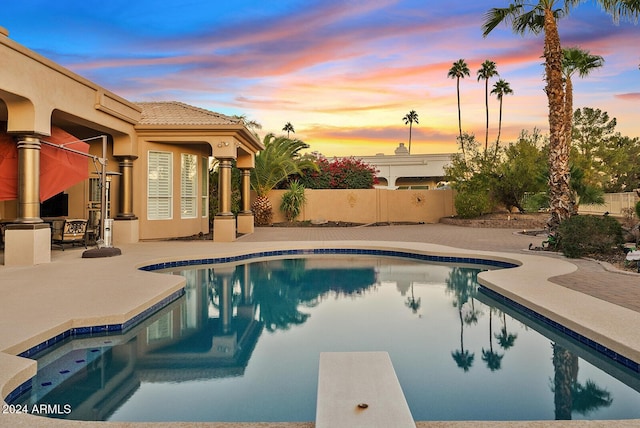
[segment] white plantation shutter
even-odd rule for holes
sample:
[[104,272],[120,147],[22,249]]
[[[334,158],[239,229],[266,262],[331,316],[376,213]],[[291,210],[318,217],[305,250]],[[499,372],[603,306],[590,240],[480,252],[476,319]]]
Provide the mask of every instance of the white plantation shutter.
[[197,218],[197,176],[197,156],[189,154],[181,154],[181,218]]
[[147,216],[149,220],[168,219],[172,219],[172,154],[167,152],[148,151],[148,177]]
[[203,157],[201,167],[201,216],[204,218],[208,217],[209,207],[209,200],[208,196],[209,192],[209,160],[207,157]]

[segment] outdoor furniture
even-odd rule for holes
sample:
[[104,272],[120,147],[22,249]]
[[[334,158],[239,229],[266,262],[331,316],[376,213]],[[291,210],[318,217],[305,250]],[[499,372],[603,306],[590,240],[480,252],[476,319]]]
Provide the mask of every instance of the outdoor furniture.
[[62,220],[52,220],[52,244],[59,245],[64,252],[64,244],[72,244],[70,245],[80,244],[87,248],[87,220],[83,219],[66,219]]

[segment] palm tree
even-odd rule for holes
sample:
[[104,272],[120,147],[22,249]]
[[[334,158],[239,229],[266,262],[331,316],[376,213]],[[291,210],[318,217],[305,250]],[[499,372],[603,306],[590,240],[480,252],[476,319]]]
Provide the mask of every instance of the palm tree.
[[484,156],[487,157],[488,145],[489,114],[488,99],[489,92],[488,87],[488,83],[490,78],[498,75],[495,62],[489,60],[485,60],[482,64],[480,69],[477,72],[477,81],[484,80],[485,82],[485,96],[486,118],[485,146]]
[[293,125],[289,122],[287,122],[283,128],[282,130],[287,132],[287,138],[289,138],[291,132],[295,133],[295,131]]
[[572,76],[576,73],[582,78],[588,76],[593,69],[602,67],[604,64],[604,58],[597,55],[591,55],[588,51],[575,48],[567,48],[563,49],[563,74],[565,81],[565,101],[566,143],[570,148],[572,135],[573,117],[573,95]]
[[490,94],[495,94],[499,102],[499,126],[495,150],[494,158],[497,157],[498,150],[499,146],[499,141],[501,133],[502,118],[503,96],[507,94],[513,94],[513,91],[510,87],[509,83],[503,79],[499,79],[495,84]]
[[[486,14],[482,29],[485,37],[501,23],[510,24],[515,33],[522,34],[529,32],[535,34],[544,33],[544,46],[546,93],[548,98],[550,139],[549,150],[549,177],[551,217],[548,223],[550,230],[555,231],[561,222],[571,216],[571,193],[569,181],[569,149],[566,143],[564,104],[564,90],[562,78],[562,60],[563,56],[557,24],[557,19],[569,13],[571,7],[578,5],[581,0],[539,0],[528,3],[523,0],[513,0],[506,8],[492,8]],[[612,17],[616,23],[620,18],[637,20],[640,10],[640,3],[636,0],[595,0]]]
[[258,136],[257,131],[258,130],[262,129],[262,125],[258,122],[257,121],[252,119],[248,119],[246,114],[241,114],[243,115],[234,115],[233,117],[241,121],[245,127],[251,131],[255,136]]
[[410,155],[411,152],[411,143],[412,129],[412,125],[414,122],[418,125],[418,115],[416,111],[415,110],[411,110],[410,112],[406,114],[403,118],[405,125],[408,124],[410,125],[409,142],[408,147],[408,151]]
[[277,137],[272,133],[265,135],[263,143],[266,148],[255,156],[255,165],[251,177],[251,184],[257,195],[252,205],[252,209],[255,215],[255,222],[258,226],[271,224],[273,212],[272,204],[267,196],[270,191],[292,174],[296,173],[300,174],[302,170],[310,168],[317,169],[316,164],[306,158],[300,156],[300,151],[309,147],[306,143],[300,140],[292,139],[282,136]]
[[464,59],[459,59],[458,61],[454,62],[448,73],[448,77],[453,79],[454,78],[456,79],[457,99],[458,111],[459,131],[459,135],[463,157],[464,159],[464,146],[462,138],[461,121],[460,94],[460,79],[466,76],[470,76],[470,71],[468,66]]

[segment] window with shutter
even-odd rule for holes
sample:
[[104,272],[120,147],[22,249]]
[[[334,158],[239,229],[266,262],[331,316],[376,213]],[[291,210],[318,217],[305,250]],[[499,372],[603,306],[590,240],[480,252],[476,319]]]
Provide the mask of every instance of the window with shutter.
[[197,182],[197,156],[183,153],[181,156],[181,218],[197,218]]
[[148,177],[147,214],[147,218],[151,220],[172,219],[172,154],[168,152],[148,151]]

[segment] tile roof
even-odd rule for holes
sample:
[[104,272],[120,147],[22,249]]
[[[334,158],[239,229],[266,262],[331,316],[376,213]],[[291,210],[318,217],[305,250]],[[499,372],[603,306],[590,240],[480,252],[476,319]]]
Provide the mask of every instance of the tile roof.
[[166,102],[137,102],[136,105],[142,108],[141,118],[139,122],[140,125],[226,125],[242,124],[241,120],[236,118],[193,106],[184,103],[172,101]]

